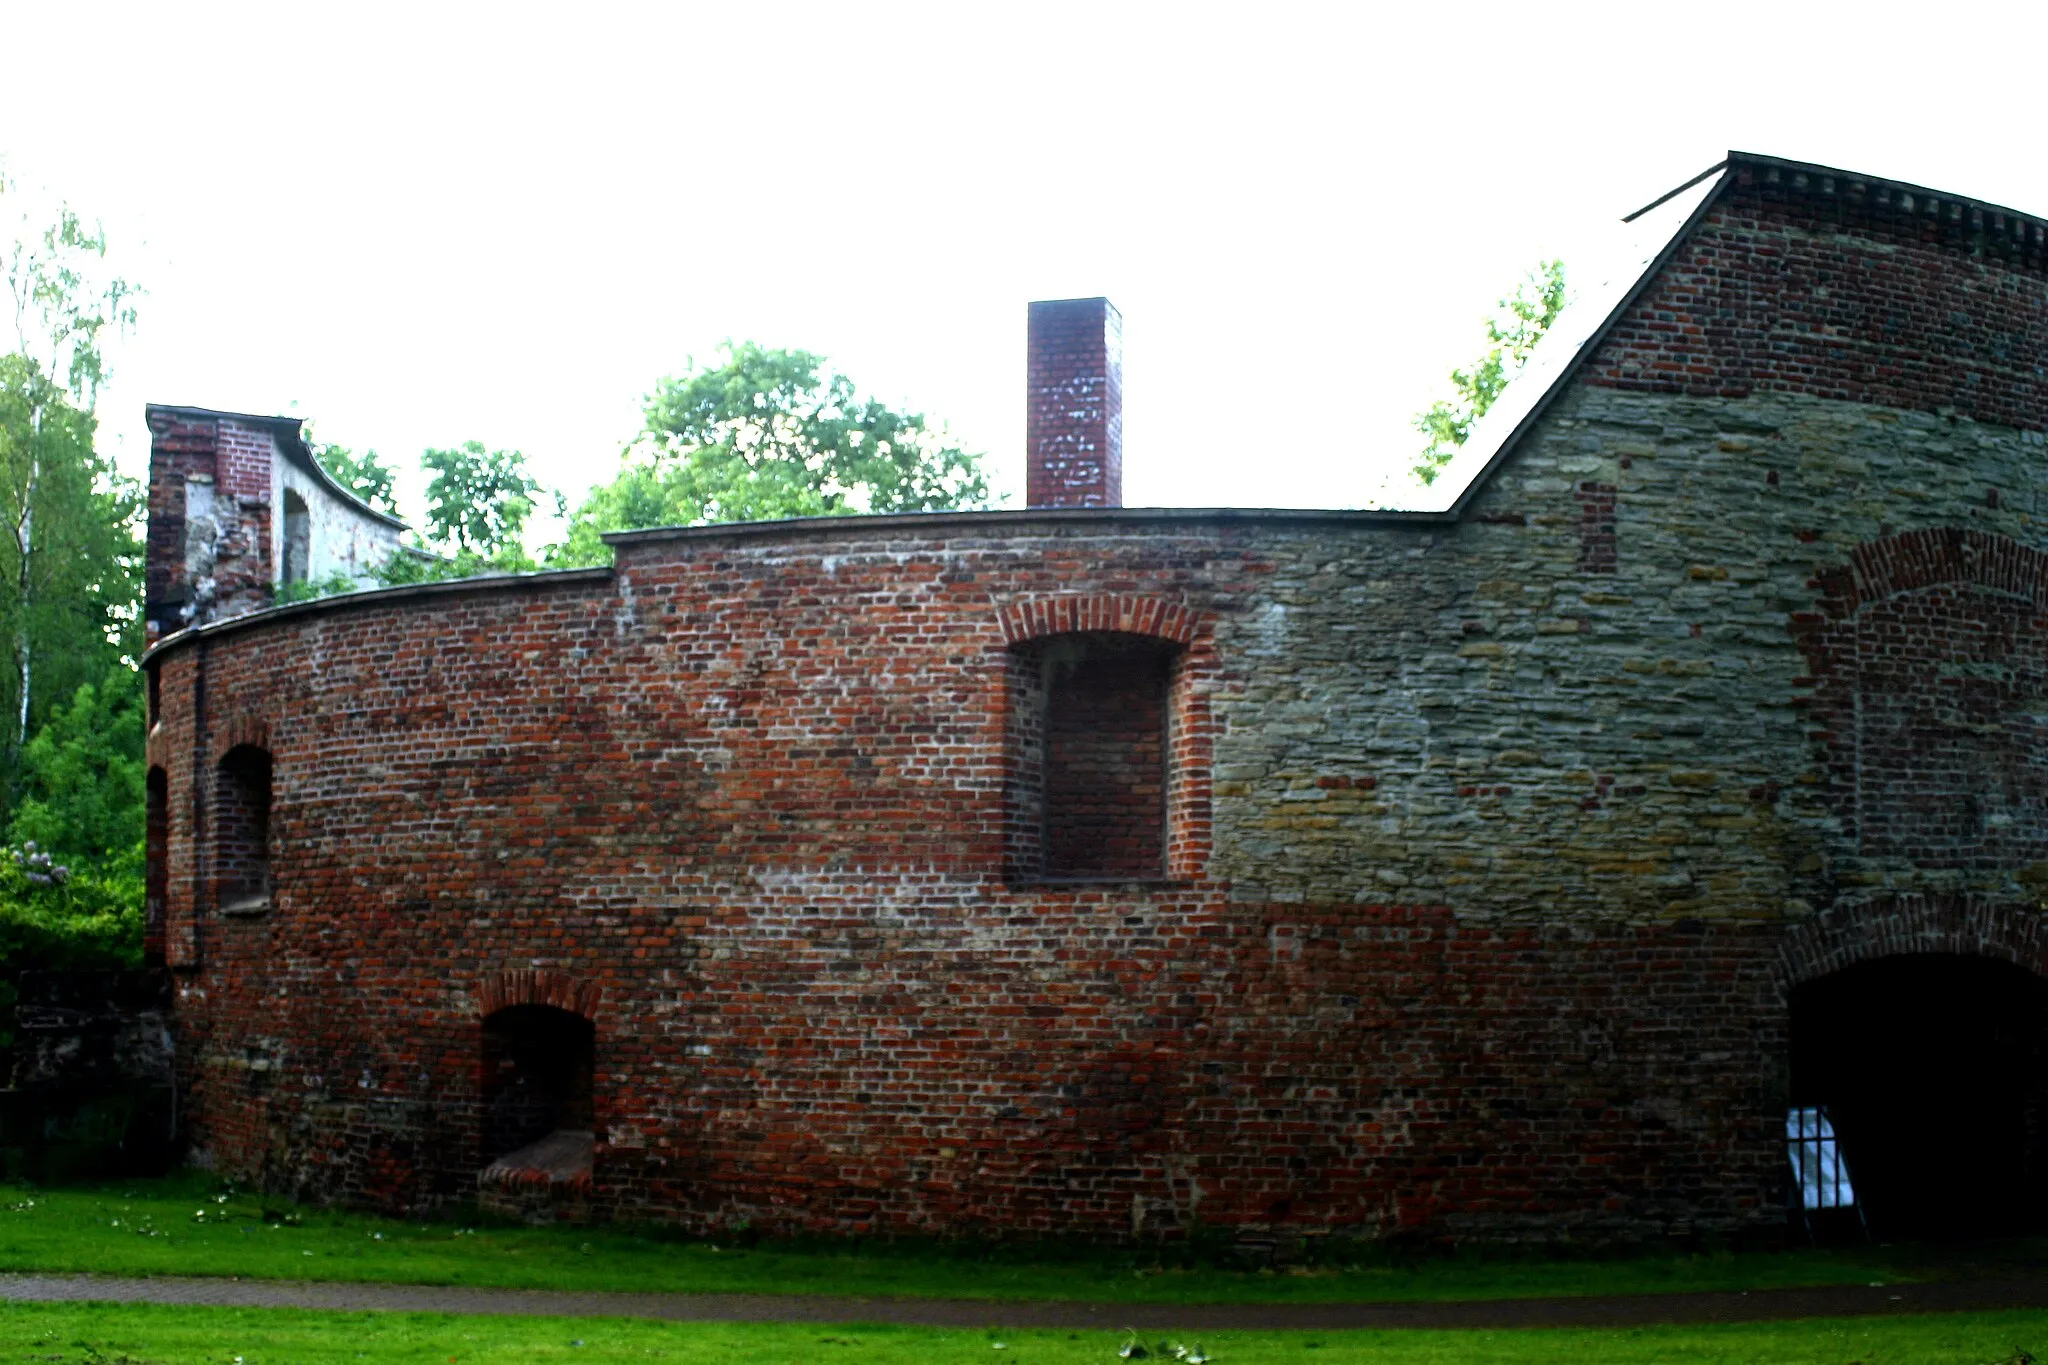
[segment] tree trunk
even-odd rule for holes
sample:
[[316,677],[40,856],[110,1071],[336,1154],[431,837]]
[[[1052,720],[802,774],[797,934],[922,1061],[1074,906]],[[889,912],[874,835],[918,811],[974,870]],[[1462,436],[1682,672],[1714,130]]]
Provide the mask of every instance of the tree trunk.
[[21,755],[26,745],[31,695],[32,669],[31,607],[32,599],[33,508],[40,477],[40,439],[41,413],[39,409],[31,415],[28,473],[23,493],[20,514],[14,528],[17,553],[17,619],[15,647],[19,689],[17,721],[10,746],[10,773],[18,775]]

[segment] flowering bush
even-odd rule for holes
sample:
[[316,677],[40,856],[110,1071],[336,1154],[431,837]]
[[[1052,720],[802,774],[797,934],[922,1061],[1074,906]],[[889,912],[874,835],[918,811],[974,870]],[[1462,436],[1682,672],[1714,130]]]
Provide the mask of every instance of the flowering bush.
[[129,877],[72,869],[29,840],[19,845],[0,846],[0,971],[9,974],[25,969],[119,968],[141,964],[142,915],[140,890]]

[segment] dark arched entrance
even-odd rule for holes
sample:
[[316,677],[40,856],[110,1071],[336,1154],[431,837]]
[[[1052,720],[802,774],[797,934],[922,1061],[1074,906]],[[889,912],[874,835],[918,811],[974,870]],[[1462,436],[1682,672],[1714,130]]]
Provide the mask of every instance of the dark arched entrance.
[[487,1164],[557,1133],[589,1134],[593,1127],[594,1028],[590,1021],[575,1013],[548,1005],[518,1004],[494,1011],[483,1022],[482,1159]]
[[1872,1231],[1879,1236],[1985,1236],[2041,1230],[2048,1179],[2048,1153],[2043,1144],[2043,1046],[2048,1038],[2048,983],[2022,968],[1986,957],[1919,953],[1864,961],[1796,987],[1791,998],[1793,1104],[1827,1105]]

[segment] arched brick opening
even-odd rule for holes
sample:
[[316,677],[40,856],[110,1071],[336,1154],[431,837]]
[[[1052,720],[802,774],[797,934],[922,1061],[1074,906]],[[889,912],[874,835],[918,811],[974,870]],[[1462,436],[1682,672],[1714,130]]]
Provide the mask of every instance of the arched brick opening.
[[480,1090],[483,1107],[481,1155],[485,1163],[498,1162],[558,1134],[578,1134],[586,1150],[595,1124],[595,1027],[589,1019],[579,1013],[544,1004],[513,1004],[487,1014],[482,1022],[483,1064]]
[[1166,599],[1126,593],[1032,598],[1006,604],[997,615],[1006,647],[1003,655],[1005,748],[1004,873],[1015,883],[1080,879],[1192,879],[1204,871],[1209,844],[1210,683],[1216,659],[1206,621],[1192,607]]
[[1836,912],[1792,933],[1785,948],[1792,1105],[1828,1109],[1871,1229],[1880,1237],[2012,1235],[2041,1229],[2048,1206],[2048,977],[2044,977],[2038,912],[2026,907],[1955,897],[1909,896]]
[[593,1188],[597,1118],[597,1015],[602,993],[598,984],[562,971],[538,968],[501,970],[481,980],[475,995],[479,1020],[477,1139],[480,1201],[496,1213],[539,1220],[582,1215],[561,1201],[581,1199]]
[[227,749],[215,769],[212,807],[214,903],[224,914],[251,914],[269,909],[272,891],[272,836],[273,762],[268,750],[246,742]]

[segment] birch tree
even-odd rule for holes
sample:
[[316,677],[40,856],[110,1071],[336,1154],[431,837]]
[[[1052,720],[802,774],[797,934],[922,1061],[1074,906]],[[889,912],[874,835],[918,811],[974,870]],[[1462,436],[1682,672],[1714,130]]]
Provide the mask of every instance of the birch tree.
[[53,460],[63,461],[66,491],[92,499],[105,491],[111,474],[92,453],[93,413],[107,373],[102,336],[132,326],[137,289],[124,279],[105,273],[106,236],[65,204],[40,227],[16,184],[0,175],[0,202],[13,233],[0,260],[11,306],[15,350],[5,376],[6,431],[0,431],[0,455],[11,566],[14,705],[8,747],[10,773],[28,737],[38,661],[38,620],[45,616],[40,569],[51,548],[46,526]]

